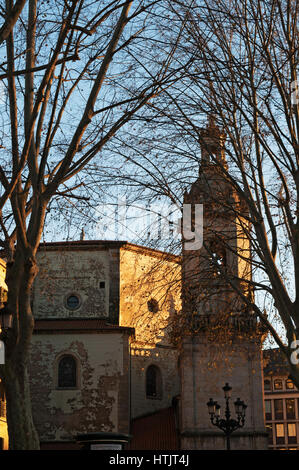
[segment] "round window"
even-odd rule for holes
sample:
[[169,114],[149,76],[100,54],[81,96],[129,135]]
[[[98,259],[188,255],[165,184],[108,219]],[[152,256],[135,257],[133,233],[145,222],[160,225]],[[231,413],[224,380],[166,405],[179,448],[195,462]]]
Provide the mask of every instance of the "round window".
[[74,294],[70,294],[66,299],[66,305],[68,309],[72,310],[76,310],[80,305],[80,300],[79,296],[78,296]]

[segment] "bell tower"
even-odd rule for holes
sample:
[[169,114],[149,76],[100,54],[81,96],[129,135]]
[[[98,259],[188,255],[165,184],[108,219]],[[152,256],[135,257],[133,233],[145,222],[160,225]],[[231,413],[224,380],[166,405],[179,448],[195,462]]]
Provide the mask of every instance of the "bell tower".
[[232,387],[233,401],[240,397],[247,404],[245,423],[243,428],[233,433],[231,437],[231,449],[267,449],[267,439],[264,424],[261,341],[261,332],[256,317],[247,307],[246,299],[254,296],[250,284],[252,269],[250,250],[250,226],[246,207],[238,196],[231,181],[225,171],[228,167],[225,154],[225,133],[216,126],[214,120],[210,119],[206,128],[201,130],[201,164],[198,177],[184,197],[184,203],[191,206],[191,226],[196,227],[196,204],[203,204],[203,246],[195,250],[188,240],[183,240],[182,282],[183,324],[180,364],[181,388],[181,449],[225,449],[225,434],[211,424],[206,402],[212,397],[221,405],[223,398],[223,386],[228,382]]

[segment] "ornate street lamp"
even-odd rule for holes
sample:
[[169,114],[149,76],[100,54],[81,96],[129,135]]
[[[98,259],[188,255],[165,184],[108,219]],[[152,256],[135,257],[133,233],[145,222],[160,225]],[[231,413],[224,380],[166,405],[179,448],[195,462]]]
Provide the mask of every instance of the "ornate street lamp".
[[247,406],[239,397],[234,403],[237,419],[232,419],[230,410],[229,405],[229,401],[231,397],[231,391],[232,389],[227,382],[223,388],[226,403],[225,414],[225,418],[220,418],[220,412],[221,406],[215,401],[211,397],[207,404],[211,422],[215,426],[216,426],[224,432],[226,437],[226,444],[227,450],[230,450],[230,437],[233,432],[238,429],[243,427],[245,423],[245,414]]

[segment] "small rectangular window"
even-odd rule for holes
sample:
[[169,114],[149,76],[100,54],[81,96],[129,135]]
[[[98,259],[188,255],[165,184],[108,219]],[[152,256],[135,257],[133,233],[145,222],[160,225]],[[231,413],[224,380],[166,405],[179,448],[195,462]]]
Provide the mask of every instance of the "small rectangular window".
[[276,399],[278,400],[274,400],[274,415],[276,420],[280,420],[283,419],[283,400],[281,399]]
[[273,435],[272,424],[268,424],[267,423],[266,428],[268,432],[268,436],[270,446],[271,445],[273,444]]
[[293,444],[297,442],[296,424],[294,423],[289,423],[287,424],[288,436],[288,442],[289,444]]
[[293,380],[288,379],[286,382],[286,388],[290,390],[293,389],[294,389],[294,385],[292,381]]
[[100,281],[99,285],[100,289],[104,289],[105,287],[105,281]]
[[295,399],[286,399],[286,413],[287,419],[295,419]]
[[274,381],[274,390],[281,390],[283,389],[283,385],[282,380],[278,379]]
[[271,404],[271,400],[265,400],[265,418],[266,420],[270,420],[272,419]]
[[283,419],[283,401],[281,400],[274,400],[274,418],[277,419]]

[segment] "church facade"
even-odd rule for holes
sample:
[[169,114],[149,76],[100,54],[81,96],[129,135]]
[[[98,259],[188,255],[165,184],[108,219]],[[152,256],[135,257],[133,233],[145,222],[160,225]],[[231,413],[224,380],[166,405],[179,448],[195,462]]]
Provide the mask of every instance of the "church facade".
[[38,255],[40,270],[33,291],[33,310],[35,317],[35,330],[33,335],[30,374],[34,419],[44,448],[74,447],[77,434],[91,432],[116,432],[130,434],[131,423],[133,419],[171,406],[173,396],[179,395],[179,378],[177,370],[178,350],[173,346],[169,333],[172,321],[180,310],[180,261],[177,257],[124,242],[82,241],[66,243],[50,243],[41,245]]

